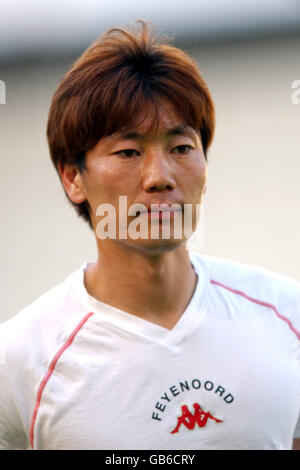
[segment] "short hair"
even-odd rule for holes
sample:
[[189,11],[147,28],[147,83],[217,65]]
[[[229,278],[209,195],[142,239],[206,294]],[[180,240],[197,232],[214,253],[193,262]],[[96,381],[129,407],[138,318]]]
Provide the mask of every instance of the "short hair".
[[[107,136],[136,124],[142,116],[152,117],[150,128],[154,130],[159,126],[159,106],[162,99],[170,103],[184,122],[200,133],[205,159],[213,138],[215,125],[215,113],[214,106],[209,90],[199,71],[195,60],[182,50],[168,43],[170,38],[166,35],[161,35],[151,29],[148,23],[140,19],[141,28],[111,28],[96,39],[74,63],[61,80],[53,96],[49,111],[47,127],[47,136],[51,159],[58,171],[58,165],[73,164],[82,172],[85,168],[85,153],[93,148],[103,136]],[[73,203],[79,216],[83,217],[92,227],[87,201],[80,204]]]

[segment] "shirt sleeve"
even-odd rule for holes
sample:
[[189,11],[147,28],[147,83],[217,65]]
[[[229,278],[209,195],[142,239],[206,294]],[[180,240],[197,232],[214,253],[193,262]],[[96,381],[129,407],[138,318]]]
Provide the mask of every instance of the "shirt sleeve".
[[9,376],[13,373],[8,366],[7,361],[7,354],[0,325],[0,450],[28,450],[28,440],[21,417],[9,380]]

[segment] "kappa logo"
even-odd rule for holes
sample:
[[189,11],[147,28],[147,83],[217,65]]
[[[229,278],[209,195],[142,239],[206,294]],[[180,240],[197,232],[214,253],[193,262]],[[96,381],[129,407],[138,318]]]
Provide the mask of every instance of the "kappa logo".
[[177,424],[175,428],[171,432],[172,434],[179,432],[180,425],[184,425],[187,429],[192,430],[194,429],[196,424],[201,428],[206,426],[209,419],[213,420],[217,423],[222,422],[222,420],[217,419],[208,412],[205,412],[198,403],[194,403],[193,406],[194,410],[194,414],[191,413],[186,405],[181,406],[182,414],[181,416],[177,418]]

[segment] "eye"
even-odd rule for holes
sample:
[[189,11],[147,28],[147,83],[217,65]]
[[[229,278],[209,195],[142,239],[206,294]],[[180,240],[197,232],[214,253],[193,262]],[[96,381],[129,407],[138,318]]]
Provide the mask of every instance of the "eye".
[[179,154],[183,154],[181,155],[188,153],[189,150],[193,149],[193,147],[189,145],[185,144],[187,145],[182,145],[176,146],[174,150],[177,149],[183,150],[184,151],[180,151]]
[[127,158],[131,158],[135,156],[136,155],[132,155],[132,152],[136,152],[139,153],[136,150],[132,149],[123,149],[125,150],[121,150],[115,153],[120,155],[125,154],[123,155]]

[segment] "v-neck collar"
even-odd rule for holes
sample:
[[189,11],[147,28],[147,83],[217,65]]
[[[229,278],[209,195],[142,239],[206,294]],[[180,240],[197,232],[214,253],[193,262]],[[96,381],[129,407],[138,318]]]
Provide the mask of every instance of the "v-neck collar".
[[100,301],[91,296],[87,291],[84,284],[84,271],[92,262],[85,262],[80,269],[73,273],[70,277],[72,287],[75,294],[81,305],[85,307],[86,309],[95,313],[92,318],[97,322],[107,322],[117,327],[137,335],[143,336],[154,342],[165,343],[172,345],[177,345],[197,327],[202,320],[204,314],[208,296],[209,282],[209,274],[208,267],[198,254],[193,252],[189,252],[191,263],[197,275],[197,283],[192,296],[188,305],[178,321],[171,330]]

